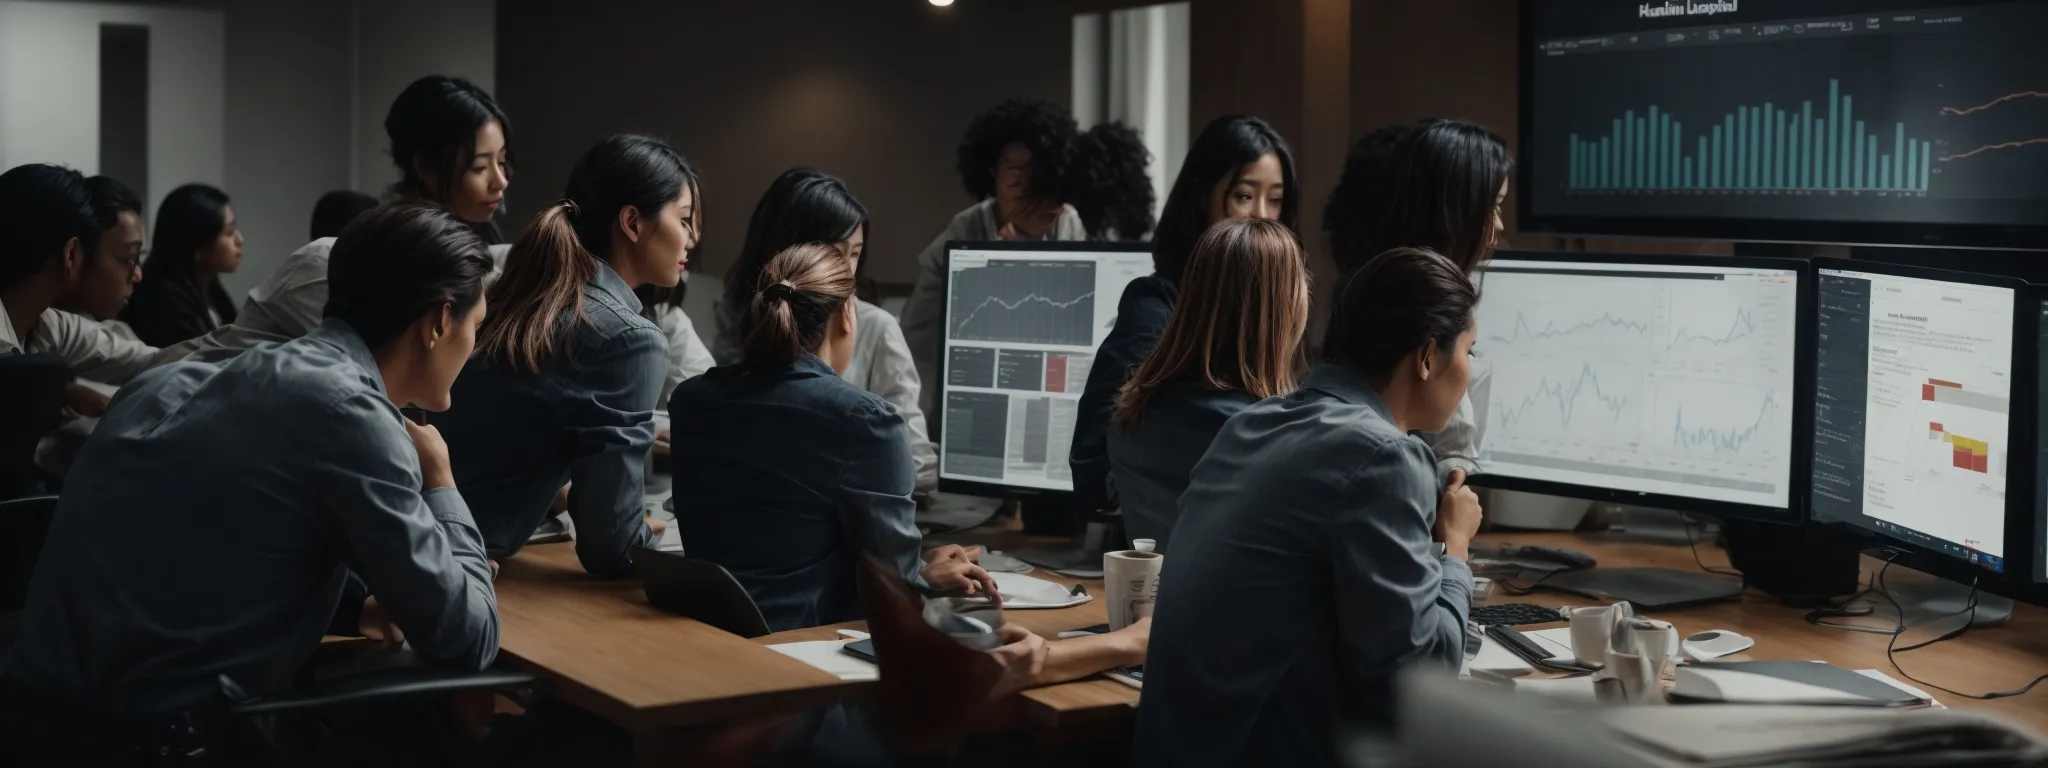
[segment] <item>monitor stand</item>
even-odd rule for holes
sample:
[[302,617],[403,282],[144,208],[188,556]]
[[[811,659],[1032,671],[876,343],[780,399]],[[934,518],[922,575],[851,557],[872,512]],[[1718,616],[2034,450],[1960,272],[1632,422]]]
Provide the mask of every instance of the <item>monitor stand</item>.
[[[2014,606],[2011,599],[1977,590],[1974,615],[1967,609],[1971,586],[1935,577],[1922,581],[1887,585],[1890,597],[1899,604],[1902,620],[1906,625],[1939,634],[1958,629],[1967,622],[1972,628],[1989,628],[2004,625],[2010,618]],[[1888,607],[1891,603],[1880,596],[1864,598],[1874,609],[1880,605]]]
[[1061,574],[1077,578],[1101,578],[1103,555],[1113,547],[1122,548],[1110,539],[1120,527],[1111,519],[1099,519],[1087,522],[1078,548],[1032,547],[1006,551],[1007,555]]

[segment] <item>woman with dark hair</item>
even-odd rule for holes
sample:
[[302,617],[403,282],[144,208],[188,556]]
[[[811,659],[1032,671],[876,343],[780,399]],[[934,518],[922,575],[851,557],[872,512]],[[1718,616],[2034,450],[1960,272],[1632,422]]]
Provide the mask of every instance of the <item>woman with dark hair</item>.
[[1299,192],[1290,148],[1272,127],[1257,117],[1227,116],[1211,122],[1196,139],[1166,201],[1154,239],[1155,273],[1129,282],[1119,301],[1115,324],[1098,349],[1082,396],[1070,451],[1076,502],[1085,510],[1117,508],[1119,495],[1112,483],[1108,446],[1108,430],[1118,395],[1132,368],[1143,360],[1160,338],[1176,300],[1179,280],[1198,239],[1215,222],[1230,219],[1274,219],[1293,232],[1299,215]]
[[1149,170],[1151,155],[1138,131],[1120,122],[1101,123],[1081,134],[1076,146],[1074,168],[1068,173],[1073,189],[1073,204],[1090,241],[1143,241],[1151,234],[1155,225],[1154,207],[1156,196]]
[[[1362,139],[1352,152],[1324,220],[1340,271],[1336,294],[1342,296],[1350,276],[1375,256],[1395,248],[1427,248],[1445,256],[1470,276],[1490,257],[1504,230],[1500,214],[1515,163],[1504,141],[1484,127],[1460,120],[1432,119],[1404,128],[1384,128]],[[1490,386],[1490,366],[1477,365],[1470,397],[1443,430],[1423,436],[1438,457],[1441,474],[1454,469],[1475,473],[1482,431],[1474,416],[1473,399],[1483,402]],[[1326,360],[1336,349],[1334,338],[1346,305],[1335,304],[1323,344]]]
[[921,554],[911,495],[914,485],[909,429],[895,407],[841,378],[858,345],[853,262],[836,244],[808,242],[778,251],[755,271],[738,326],[739,360],[679,385],[671,399],[675,485],[691,491],[676,497],[679,537],[690,556],[723,565],[747,590],[777,631],[863,618],[853,570],[861,552],[870,552],[892,564],[910,584],[937,590],[992,595],[994,581],[959,547],[942,547],[928,560]]
[[[490,95],[465,79],[435,75],[414,80],[394,101],[384,122],[392,157],[402,176],[389,192],[392,199],[430,202],[440,205],[476,228],[489,244],[497,241],[492,219],[500,208],[510,175],[509,122]],[[237,318],[231,323],[190,342],[166,350],[164,358],[173,359],[195,354],[214,360],[227,358],[261,342],[289,340],[306,334],[318,326],[328,297],[327,272],[332,239],[317,239],[294,252],[268,279],[250,290]],[[506,247],[491,245],[493,263],[502,263]]]
[[[717,309],[713,356],[723,365],[738,365],[741,355],[739,328],[760,271],[775,254],[800,243],[830,244],[851,260],[858,280],[870,231],[868,212],[842,180],[814,169],[800,168],[784,172],[766,191],[754,211],[738,261],[727,274],[726,290]],[[908,427],[919,495],[937,490],[937,455],[928,437],[926,421],[920,402],[921,381],[900,327],[885,309],[857,297],[853,301],[859,321],[853,354],[840,375],[862,389],[883,398],[902,414]]]
[[502,277],[489,290],[494,311],[481,329],[477,354],[454,387],[462,403],[441,421],[455,459],[456,476],[481,511],[479,524],[493,556],[508,556],[521,548],[549,512],[559,491],[568,484],[567,510],[575,524],[577,554],[586,571],[602,579],[630,575],[633,548],[653,545],[657,531],[644,518],[643,484],[646,458],[657,436],[652,416],[668,367],[666,338],[644,315],[634,287],[678,285],[694,236],[698,190],[696,169],[678,152],[656,138],[616,134],[589,149],[573,167],[562,199],[542,211],[513,245]]
[[144,264],[144,273],[121,316],[142,341],[152,346],[166,347],[197,337],[236,320],[236,308],[217,277],[236,271],[241,263],[243,240],[227,193],[203,184],[187,184],[172,191],[159,206],[149,258]]
[[[1417,661],[1454,675],[1462,658],[1473,578],[1466,560],[1481,518],[1480,504],[1459,473],[1440,486],[1428,447],[1411,432],[1441,430],[1466,394],[1477,291],[1460,264],[1424,249],[1396,249],[1363,266],[1344,295],[1331,361],[1315,366],[1295,393],[1254,403],[1227,421],[1192,474],[1180,511],[1154,617],[1160,644],[1150,650],[1134,748],[1137,765],[1238,765],[1252,760],[1278,765],[1337,766],[1338,728],[1392,725],[1394,674]],[[1223,624],[1260,627],[1258,632],[1215,632]]]
[[1109,454],[1127,532],[1132,539],[1154,539],[1157,551],[1166,552],[1177,516],[1177,501],[1189,483],[1189,475],[1227,419],[1257,400],[1292,392],[1306,365],[1301,344],[1310,308],[1306,260],[1295,232],[1274,221],[1235,219],[1218,222],[1198,241],[1184,271],[1180,296],[1157,346],[1132,373],[1120,395],[1109,441]]
[[485,311],[482,282],[492,266],[481,242],[462,220],[429,206],[401,205],[375,211],[346,231],[333,248],[327,317],[316,331],[287,343],[260,347],[222,365],[187,362],[156,368],[123,389],[77,459],[32,581],[22,629],[0,678],[0,721],[20,730],[0,750],[27,750],[26,765],[61,754],[64,764],[136,764],[163,748],[187,749],[184,714],[215,708],[224,679],[258,696],[289,685],[324,633],[361,635],[405,644],[429,663],[479,671],[497,653],[498,623],[490,565],[437,433],[402,417],[400,408],[445,409]]
[[[949,224],[918,256],[919,275],[913,292],[903,310],[900,324],[920,381],[935,381],[943,335],[942,311],[948,284],[945,244],[950,241],[1077,241],[1087,239],[1076,210],[1068,204],[1073,190],[1067,175],[1072,168],[1079,127],[1065,108],[1041,100],[1011,99],[973,119],[958,150],[956,168],[974,204],[955,215]],[[921,392],[920,409],[930,414],[934,389]]]

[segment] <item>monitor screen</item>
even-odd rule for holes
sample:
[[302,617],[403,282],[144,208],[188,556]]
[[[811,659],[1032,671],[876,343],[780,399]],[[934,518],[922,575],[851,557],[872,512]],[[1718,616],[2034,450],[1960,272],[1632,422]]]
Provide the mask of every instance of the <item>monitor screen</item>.
[[1683,264],[1616,261],[1551,261],[1501,256],[1484,269],[1475,354],[1490,375],[1472,396],[1485,432],[1480,462],[1486,475],[1703,502],[1766,508],[1784,517],[1796,516],[1792,488],[1800,288],[1796,266],[1751,259],[1762,266],[1715,265],[1706,259]]
[[1819,269],[1811,514],[1816,520],[1844,522],[2002,572],[2007,556],[2005,536],[2008,449],[2013,432],[2011,418],[2016,289],[2009,287],[1834,267]]
[[2019,246],[2048,227],[2048,54],[2038,35],[2048,27],[2048,3],[2028,0],[1530,0],[1526,1],[1522,213],[1538,230],[1696,236],[1729,239]]
[[949,282],[940,387],[939,472],[942,484],[972,483],[999,488],[1072,491],[1073,483],[1068,460],[1079,402],[1096,350],[1114,323],[1119,300],[1128,282],[1154,271],[1148,250],[1119,250],[1107,245],[1007,244],[953,244],[948,251]]

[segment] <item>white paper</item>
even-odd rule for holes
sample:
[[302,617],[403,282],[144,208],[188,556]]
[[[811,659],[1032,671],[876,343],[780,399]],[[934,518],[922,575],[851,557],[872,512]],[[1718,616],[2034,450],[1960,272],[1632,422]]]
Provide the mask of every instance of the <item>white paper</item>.
[[879,671],[875,664],[843,652],[841,648],[849,641],[828,640],[822,641],[796,642],[766,646],[772,650],[803,662],[813,667],[847,681],[865,681],[879,679]]
[[1831,688],[1803,683],[1769,675],[1744,672],[1728,669],[1708,669],[1697,667],[1684,667],[1679,672],[1673,694],[1702,700],[1746,704],[1786,704],[1836,702],[1869,702],[1868,697]]
[[1002,596],[1004,609],[1048,609],[1069,607],[1089,602],[1093,597],[1087,594],[1073,595],[1069,586],[1022,574],[996,572],[991,574]]
[[1515,680],[1514,685],[1517,692],[1531,692],[1563,699],[1588,703],[1598,703],[1594,683],[1594,678],[1590,676],[1570,676],[1551,678],[1526,678]]

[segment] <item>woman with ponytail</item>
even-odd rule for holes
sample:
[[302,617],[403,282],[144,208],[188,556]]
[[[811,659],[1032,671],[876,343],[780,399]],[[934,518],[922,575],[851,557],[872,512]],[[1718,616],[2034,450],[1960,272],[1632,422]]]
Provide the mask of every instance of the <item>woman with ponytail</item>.
[[657,531],[644,520],[643,483],[646,457],[655,440],[653,413],[668,367],[666,335],[643,315],[636,286],[676,287],[695,238],[697,191],[696,171],[681,154],[656,138],[616,134],[587,151],[573,167],[563,199],[543,210],[511,247],[503,274],[487,295],[493,310],[481,329],[476,354],[456,383],[458,405],[439,423],[450,446],[456,477],[473,503],[486,544],[495,556],[509,556],[522,546],[548,514],[559,491],[568,484],[567,510],[575,524],[577,555],[590,575],[606,578],[630,575],[633,548],[653,545]]
[[738,322],[739,360],[678,385],[671,397],[675,486],[692,490],[675,501],[679,537],[691,557],[720,564],[740,580],[776,631],[863,618],[854,576],[859,554],[868,551],[895,565],[910,584],[944,592],[994,595],[993,581],[960,547],[943,547],[924,558],[911,497],[914,475],[909,429],[895,407],[838,375],[854,360],[859,314],[854,303],[854,263],[839,246],[817,242],[793,245],[769,257],[741,298],[746,302]]

